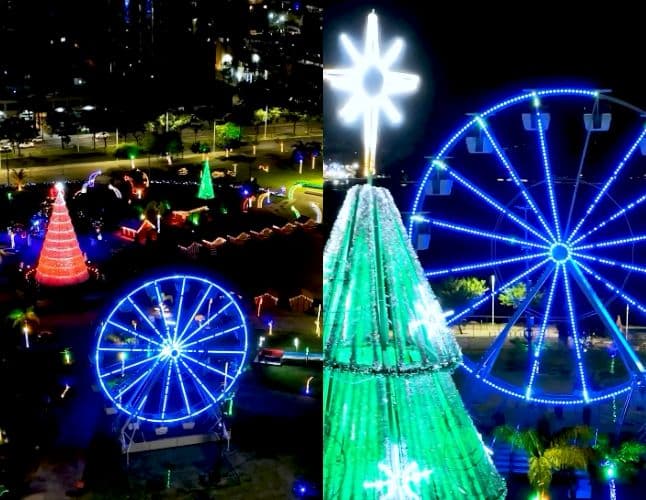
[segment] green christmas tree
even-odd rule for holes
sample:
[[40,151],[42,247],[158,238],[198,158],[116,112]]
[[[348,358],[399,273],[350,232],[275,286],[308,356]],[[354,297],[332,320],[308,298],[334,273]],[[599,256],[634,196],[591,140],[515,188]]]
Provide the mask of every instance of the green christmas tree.
[[323,334],[325,349],[324,384],[324,493],[326,499],[494,499],[505,498],[506,486],[496,470],[480,436],[464,406],[450,375],[461,359],[461,351],[445,321],[444,316],[408,239],[398,211],[387,189],[367,185],[353,187],[348,193],[334,226],[324,254],[324,300],[326,311]]
[[198,198],[206,200],[215,198],[209,163],[207,158],[203,163],[203,168],[201,176],[201,180],[199,190],[197,196]]

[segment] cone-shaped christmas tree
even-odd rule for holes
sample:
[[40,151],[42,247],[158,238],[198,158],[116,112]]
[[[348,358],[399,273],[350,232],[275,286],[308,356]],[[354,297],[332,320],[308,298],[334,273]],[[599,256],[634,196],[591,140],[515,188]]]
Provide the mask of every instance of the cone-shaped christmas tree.
[[325,358],[324,381],[324,487],[326,499],[496,499],[505,497],[505,483],[497,472],[451,378],[451,371],[461,360],[461,353],[408,239],[398,211],[389,192],[382,188],[367,185],[353,187],[348,193],[334,226],[324,254],[324,303],[326,307],[324,326]]
[[211,173],[209,164],[208,159],[203,162],[203,168],[201,176],[201,180],[199,189],[197,197],[204,200],[211,199],[215,197],[214,193]]
[[63,195],[62,187],[58,192],[51,214],[45,238],[38,261],[35,277],[39,283],[49,286],[64,286],[77,284],[86,281],[89,277],[87,267],[76,236]]

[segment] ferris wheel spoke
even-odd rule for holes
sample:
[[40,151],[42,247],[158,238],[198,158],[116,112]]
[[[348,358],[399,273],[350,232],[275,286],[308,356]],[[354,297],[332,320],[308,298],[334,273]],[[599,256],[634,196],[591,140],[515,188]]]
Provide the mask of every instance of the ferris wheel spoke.
[[134,330],[114,321],[110,320],[107,323],[128,333],[134,336],[152,344],[161,347],[162,344]]
[[159,364],[161,358],[158,357],[154,365],[146,371],[144,372],[133,381],[128,384],[125,388],[121,390],[116,394],[115,399],[119,399],[126,393],[131,390],[131,389],[145,378],[151,375],[151,374]]
[[[205,337],[193,341],[187,344],[183,344],[183,348],[186,347],[190,347],[199,343],[214,339],[224,335],[243,328],[242,324],[237,326],[231,327],[227,329],[218,331]],[[234,352],[236,351],[231,351]]]
[[186,414],[191,416],[191,410],[186,390],[181,372],[179,368],[179,364],[178,364],[176,359],[173,359],[173,363],[175,368],[176,374],[181,390],[183,398],[184,403],[186,408]]
[[[154,349],[146,348],[134,348],[112,347],[99,347],[98,350],[101,351],[125,352],[148,352],[152,351]],[[161,352],[161,348],[154,350],[156,352]]]
[[646,370],[630,345],[604,306],[601,300],[593,289],[583,273],[582,274],[581,269],[601,283],[607,288],[616,294],[643,313],[646,313],[646,308],[615,284],[600,275],[581,262],[577,262],[571,261],[569,265],[573,277],[582,291],[601,319],[602,322],[611,334],[626,367],[635,374],[646,375]]
[[554,226],[556,231],[557,241],[561,241],[561,230],[556,199],[554,189],[554,182],[552,176],[551,168],[542,117],[540,109],[540,99],[534,91],[534,105],[536,109],[535,113],[537,120],[537,129],[543,169],[548,192],[548,197]]
[[581,345],[577,325],[577,317],[567,270],[563,268],[564,285],[567,303],[566,305],[575,351],[576,364],[584,400],[587,404],[589,400],[589,395],[588,391],[584,365],[581,350]]
[[229,374],[215,368],[187,355],[183,354],[182,357],[198,365],[222,376],[225,380],[228,378],[234,381],[235,377]]
[[447,325],[453,325],[460,319],[471,313],[483,304],[491,299],[492,295],[495,296],[503,292],[524,278],[530,275],[550,261],[550,259],[546,258],[523,272],[518,274],[501,285],[493,293],[489,291],[477,298],[461,311],[447,318]]
[[611,267],[618,267],[625,270],[630,271],[634,271],[639,273],[646,274],[646,267],[644,267],[628,263],[606,258],[598,257],[591,255],[573,252],[574,256]]
[[167,322],[164,308],[164,304],[160,290],[157,281],[154,282],[154,287],[156,294],[158,303],[160,310],[160,315],[163,321],[164,326],[166,333],[167,338],[170,340],[170,331],[169,326]]
[[165,341],[164,337],[154,324],[153,324],[149,318],[133,300],[129,295],[127,300],[130,301],[129,302],[146,322],[149,326],[159,337],[162,341]]
[[555,239],[554,235],[537,205],[515,170],[513,166],[497,140],[493,132],[484,119],[479,116],[475,119],[487,137],[491,144],[501,164],[504,166],[514,183],[520,191],[527,204],[531,209],[551,239]]
[[180,340],[184,335],[190,326],[192,322],[200,310],[207,297],[208,297],[214,285],[210,285],[206,291],[202,296],[197,306],[187,320],[181,334],[178,336]]
[[186,282],[186,277],[183,277],[182,282],[180,293],[180,297],[177,308],[176,312],[176,316],[173,334],[173,341],[177,340],[178,331],[181,318],[181,312],[183,309],[183,304]]
[[581,241],[605,226],[610,222],[615,220],[621,216],[629,212],[643,203],[646,199],[646,194],[645,194],[630,202],[607,218],[603,220],[598,224],[588,231],[571,242],[570,246],[575,246]]
[[106,373],[100,375],[101,379],[118,373],[123,373],[137,366],[139,366],[145,363],[153,361],[157,358],[155,357],[147,357],[142,360],[126,365],[124,363],[123,367],[120,366],[116,369]]
[[171,375],[173,363],[169,361],[167,368],[167,372],[164,386],[163,391],[163,397],[161,411],[161,418],[164,419],[166,415],[166,411],[167,407],[169,391],[171,378]]
[[503,328],[492,344],[487,350],[483,356],[475,371],[477,377],[487,377],[496,361],[501,350],[505,343],[510,330],[520,318],[536,295],[540,290],[548,278],[554,270],[554,265],[549,265],[531,289],[527,293],[523,301],[518,307],[508,322]]
[[544,244],[531,242],[523,239],[479,229],[466,226],[438,219],[430,219],[424,218],[424,221],[429,223],[434,226],[457,232],[465,233],[484,238],[502,241],[515,246],[526,246],[534,248],[538,248],[547,250],[550,247]]
[[494,260],[449,268],[441,269],[425,270],[425,277],[432,277],[463,272],[467,271],[471,271],[479,269],[488,268],[521,262],[546,256],[546,252],[541,252],[541,253],[512,257],[504,259]]
[[579,246],[572,248],[573,251],[578,252],[589,249],[609,247],[616,246],[621,246],[633,243],[641,242],[646,240],[646,235],[638,235],[629,237],[603,241]]
[[199,378],[186,362],[185,363],[183,359],[179,359],[180,363],[184,366],[192,378],[194,383],[202,389],[206,395],[210,398],[213,403],[217,403],[217,399],[206,386],[203,381]]
[[196,335],[210,324],[212,320],[216,319],[219,315],[232,305],[233,305],[233,301],[229,300],[226,304],[204,321],[200,326],[187,336],[185,338],[182,334],[179,339],[183,346],[189,346],[194,344],[186,344],[187,341]]
[[582,218],[578,222],[571,234],[568,237],[568,242],[571,242],[583,225],[587,218],[589,216],[617,178],[620,173],[626,164],[631,158],[641,142],[646,135],[646,127],[642,126],[641,130],[636,139],[632,144],[621,160],[617,165],[611,175],[606,181],[586,210]]
[[494,208],[521,227],[531,233],[539,239],[550,245],[552,243],[547,238],[529,224],[513,213],[505,207],[496,201],[489,195],[475,186],[475,185],[458,173],[444,162],[436,159],[432,161],[432,165],[444,171],[449,175],[457,182]]
[[540,329],[537,344],[532,353],[532,364],[525,394],[525,399],[530,399],[532,395],[532,391],[534,382],[539,369],[540,361],[545,337],[551,315],[552,306],[559,274],[560,270],[560,266],[556,266],[548,294],[548,296],[544,314]]
[[241,355],[246,352],[243,350],[219,350],[197,349],[182,349],[183,353],[187,352],[191,353],[204,354],[212,354],[233,355]]

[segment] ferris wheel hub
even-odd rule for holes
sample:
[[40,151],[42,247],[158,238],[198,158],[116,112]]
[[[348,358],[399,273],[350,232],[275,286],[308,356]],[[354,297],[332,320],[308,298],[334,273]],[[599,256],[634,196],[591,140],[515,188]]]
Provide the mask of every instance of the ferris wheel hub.
[[569,260],[571,256],[570,250],[569,246],[563,243],[557,242],[552,245],[550,249],[550,256],[553,261],[557,263],[563,263]]

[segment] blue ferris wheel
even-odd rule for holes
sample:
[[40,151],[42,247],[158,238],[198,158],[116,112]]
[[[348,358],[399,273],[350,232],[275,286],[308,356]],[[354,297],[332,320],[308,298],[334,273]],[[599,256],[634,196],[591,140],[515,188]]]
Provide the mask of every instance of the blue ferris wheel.
[[96,372],[101,388],[117,409],[134,419],[163,424],[193,419],[213,408],[230,392],[242,370],[246,359],[248,336],[246,321],[239,304],[231,294],[215,283],[202,277],[187,275],[171,275],[145,282],[120,299],[101,324],[95,355]]
[[[501,393],[532,402],[553,405],[587,404],[633,393],[632,389],[642,384],[646,371],[640,347],[640,328],[646,328],[644,298],[646,287],[646,210],[646,123],[644,111],[601,90],[570,88],[527,90],[470,117],[431,158],[414,199],[408,229],[427,276],[436,292],[451,278],[475,277],[487,286],[483,294],[460,303],[447,314],[447,322],[455,329],[464,351],[463,366],[470,374]],[[629,312],[634,328],[628,328]]]

